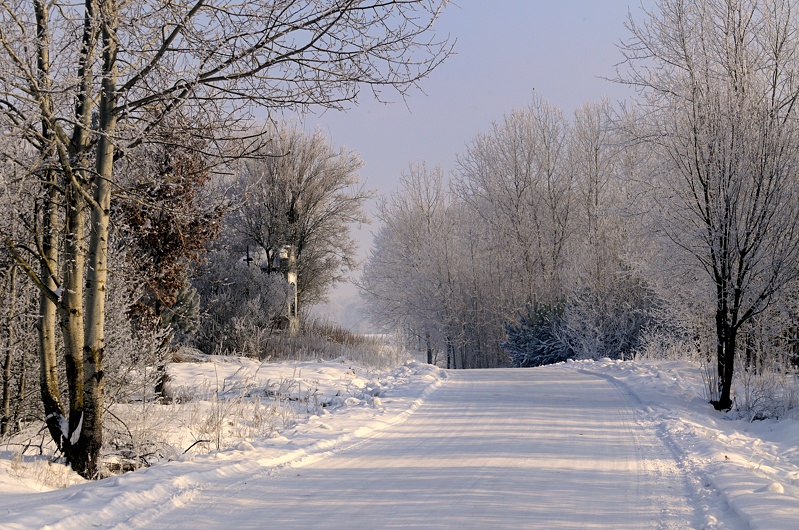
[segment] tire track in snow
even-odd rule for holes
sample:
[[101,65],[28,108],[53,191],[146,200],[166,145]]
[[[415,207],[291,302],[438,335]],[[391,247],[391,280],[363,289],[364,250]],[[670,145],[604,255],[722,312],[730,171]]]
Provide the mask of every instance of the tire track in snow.
[[204,489],[188,504],[149,521],[148,528],[212,528],[224,524],[241,528],[257,528],[264,524],[284,528],[344,528],[363,527],[470,528],[507,527],[530,528],[698,528],[691,501],[677,465],[659,438],[636,420],[634,400],[610,381],[559,366],[541,369],[487,370],[450,372],[449,381],[403,422],[372,434],[356,445],[280,470],[273,475],[230,489],[230,483]]
[[[667,420],[662,416],[666,409],[658,410],[657,404],[646,404],[637,393],[624,382],[609,375],[578,367],[578,372],[606,380],[617,388],[618,392],[629,399],[636,405],[634,410],[636,422],[648,436],[654,436],[660,443],[639,444],[642,451],[641,460],[653,475],[658,476],[671,483],[682,482],[685,489],[689,494],[695,522],[692,527],[707,530],[746,530],[750,527],[715,485],[702,464],[694,459],[690,455],[672,435]],[[659,501],[654,499],[663,512],[680,508],[673,506],[666,506],[668,497]],[[657,528],[670,529],[678,529],[683,527],[662,523]],[[670,457],[664,461],[659,453],[658,447],[667,451]]]

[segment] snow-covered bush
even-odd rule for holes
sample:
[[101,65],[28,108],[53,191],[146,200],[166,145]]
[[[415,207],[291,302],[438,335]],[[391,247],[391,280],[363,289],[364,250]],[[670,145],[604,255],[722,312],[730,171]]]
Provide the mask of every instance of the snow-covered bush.
[[650,309],[651,322],[641,330],[638,349],[634,353],[636,360],[671,360],[701,362],[707,362],[707,354],[702,352],[707,350],[707,346],[703,349],[703,343],[700,337],[697,320],[692,317],[690,312],[683,311],[671,304],[660,302]]
[[680,360],[695,361],[700,360],[701,356],[696,341],[669,328],[663,329],[659,324],[642,330],[640,337],[639,348],[634,353],[635,360]]
[[758,371],[751,367],[747,367],[743,356],[739,356],[736,368],[737,378],[734,382],[734,405],[738,412],[751,421],[773,418],[778,419],[788,417],[799,405],[799,383],[794,372],[786,372],[773,366]]
[[516,321],[505,323],[506,340],[500,344],[510,357],[513,365],[523,367],[557,363],[571,358],[590,359],[606,358],[616,359],[633,358],[646,344],[645,340],[654,340],[652,333],[647,336],[646,330],[657,330],[660,324],[656,314],[659,302],[655,294],[636,276],[625,272],[620,274],[601,289],[584,287],[571,293],[567,299],[557,304],[538,304],[534,307],[530,306],[520,313]]
[[277,317],[283,314],[287,307],[289,290],[285,278],[279,274],[266,274],[257,265],[249,264],[234,253],[221,250],[210,252],[194,283],[199,295],[202,314],[199,329],[194,338],[194,344],[205,353],[235,353],[255,357],[263,357],[267,340],[274,330]]
[[565,306],[558,330],[559,337],[575,354],[577,358],[588,359],[610,358],[615,359],[632,358],[641,347],[644,330],[656,325],[654,311],[658,303],[656,295],[639,277],[626,271],[620,271],[609,284],[598,288],[582,288],[571,293]]
[[735,378],[733,382],[734,408],[750,421],[771,418],[784,418],[799,408],[799,385],[791,340],[792,324],[790,316],[779,311],[771,311],[752,320],[739,334],[739,349],[736,355]]

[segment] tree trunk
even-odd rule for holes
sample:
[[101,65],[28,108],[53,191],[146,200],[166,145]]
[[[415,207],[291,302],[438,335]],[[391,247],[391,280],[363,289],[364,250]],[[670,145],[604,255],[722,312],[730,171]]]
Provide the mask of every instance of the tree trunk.
[[11,368],[13,359],[14,343],[14,317],[16,297],[16,267],[12,265],[9,274],[9,285],[8,296],[9,302],[6,307],[8,312],[7,324],[6,353],[3,365],[2,419],[0,419],[0,436],[7,434],[11,417]]
[[427,333],[426,334],[426,344],[427,364],[433,365],[433,355],[431,341],[429,332]]
[[42,245],[43,255],[41,260],[40,275],[43,286],[39,296],[39,313],[37,321],[38,345],[40,360],[40,389],[47,428],[60,450],[66,435],[62,421],[64,414],[60,399],[57,365],[56,332],[56,304],[46,290],[58,292],[57,281],[53,274],[57,268],[58,256],[58,220],[57,187],[54,181],[54,174],[49,174],[47,180],[48,189],[42,220]]
[[66,191],[65,242],[64,247],[62,281],[62,293],[59,304],[60,326],[64,343],[64,356],[68,389],[69,406],[68,429],[63,449],[68,461],[72,464],[82,459],[80,447],[73,447],[78,441],[82,426],[84,407],[84,358],[83,299],[85,258],[84,239],[84,227],[85,223],[84,202],[81,193],[73,184],[66,183]]
[[728,319],[728,312],[725,307],[721,307],[717,312],[716,317],[717,339],[717,364],[719,399],[711,402],[716,410],[728,410],[732,407],[731,392],[731,386],[734,370],[735,353],[737,334],[736,329],[730,323]]
[[37,324],[39,339],[40,367],[40,389],[47,427],[59,449],[63,446],[63,438],[61,421],[64,416],[62,407],[60,402],[58,376],[56,358],[57,354],[55,334],[56,322],[56,306],[46,294],[40,294],[39,315]]
[[27,388],[26,389],[27,366],[27,359],[24,350],[20,363],[21,369],[19,374],[17,391],[16,395],[18,396],[11,419],[11,423],[19,430],[20,418],[24,402],[24,398]]
[[0,418],[0,437],[8,433],[11,413],[11,395],[10,391],[11,381],[11,368],[13,356],[12,352],[13,328],[9,326],[7,338],[7,350],[3,365],[3,386],[2,409],[2,418]]
[[720,410],[729,410],[733,404],[731,397],[731,385],[733,380],[736,345],[736,332],[730,329],[730,333],[725,351],[725,355],[724,378],[719,403]]
[[100,137],[97,145],[95,174],[93,181],[93,200],[90,223],[91,229],[88,252],[88,268],[86,276],[85,315],[84,369],[83,408],[81,412],[79,436],[71,456],[71,466],[83,476],[89,478],[96,477],[99,470],[97,465],[102,445],[102,436],[104,372],[103,368],[104,348],[104,334],[110,206],[115,148],[113,137],[116,131],[117,116],[116,112],[117,58],[118,44],[116,34],[118,23],[117,6],[115,0],[106,0],[99,3],[100,12],[102,44],[102,90],[98,108]]

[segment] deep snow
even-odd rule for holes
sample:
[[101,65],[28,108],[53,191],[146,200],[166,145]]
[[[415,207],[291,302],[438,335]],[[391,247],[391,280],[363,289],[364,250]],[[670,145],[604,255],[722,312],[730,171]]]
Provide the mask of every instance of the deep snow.
[[[0,528],[180,528],[319,527],[489,527],[564,528],[746,528],[789,529],[799,528],[799,421],[747,421],[713,411],[704,398],[699,367],[677,362],[577,362],[532,369],[447,372],[415,362],[387,372],[370,371],[342,362],[264,364],[227,358],[213,362],[171,365],[172,391],[185,405],[172,405],[172,420],[180,424],[162,426],[164,438],[182,449],[212,434],[217,437],[154,467],[94,482],[53,489],[52,483],[75,481],[63,467],[0,446]],[[281,420],[256,430],[254,416],[268,416],[266,408],[247,408],[240,395],[277,395],[293,408],[272,410]],[[200,404],[219,411],[216,429],[201,431],[180,411],[189,406],[196,417]],[[221,413],[236,394],[240,407]]]

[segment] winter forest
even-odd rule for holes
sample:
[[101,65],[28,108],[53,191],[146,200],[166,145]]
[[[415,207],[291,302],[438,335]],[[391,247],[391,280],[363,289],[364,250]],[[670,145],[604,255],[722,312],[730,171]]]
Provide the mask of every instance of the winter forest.
[[[572,359],[676,359],[701,363],[714,408],[748,407],[761,415],[782,415],[795,402],[779,397],[799,363],[799,4],[793,0],[657,0],[655,9],[630,14],[614,82],[635,87],[636,99],[619,103],[598,97],[569,116],[540,96],[523,108],[509,109],[469,142],[451,173],[417,160],[409,164],[398,191],[380,196],[361,183],[358,149],[338,148],[335,139],[297,125],[294,116],[322,109],[341,110],[365,97],[402,98],[418,89],[457,48],[454,36],[435,34],[435,21],[446,14],[445,1],[261,0],[237,4],[216,0],[189,2],[90,0],[83,2],[5,0],[0,6],[0,355],[3,394],[0,440],[31,430],[47,433],[54,451],[86,479],[103,476],[103,455],[118,452],[133,436],[124,416],[125,403],[169,400],[167,364],[202,354],[272,360],[351,356],[379,366],[393,361],[380,338],[358,335],[309,317],[309,309],[355,272],[370,322],[403,350],[420,353],[428,363],[451,369],[540,366]],[[377,200],[373,245],[360,271],[351,227],[370,221],[366,203]],[[737,381],[773,392],[768,401],[753,392],[734,404],[731,390]]]
[[797,6],[793,1],[665,1],[644,20],[630,18],[615,81],[636,87],[637,100],[618,104],[603,100],[587,103],[570,117],[538,97],[525,108],[509,111],[468,144],[451,176],[422,164],[411,164],[402,181],[402,190],[379,203],[379,228],[362,280],[372,318],[427,353],[427,360],[455,368],[544,365],[570,359],[686,357],[705,361],[712,402],[719,409],[731,408],[730,388],[735,371],[785,373],[797,365],[797,275],[799,271],[799,151]]

